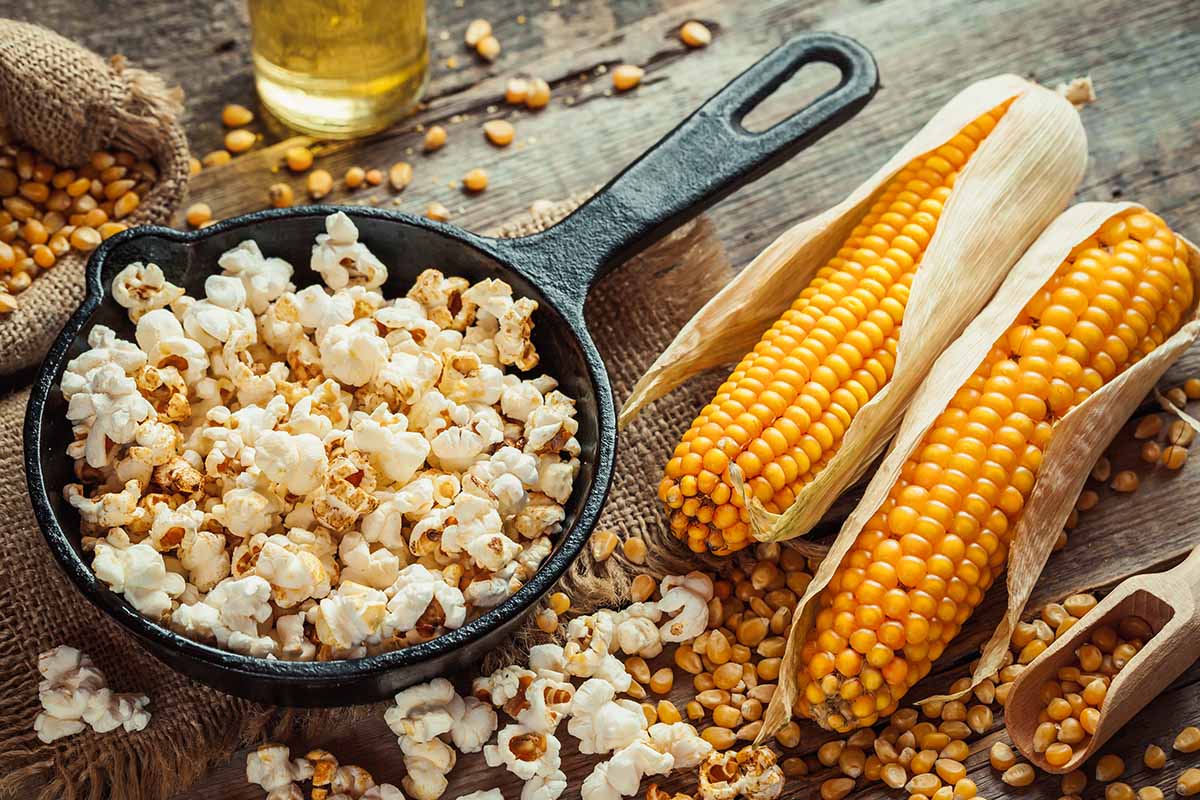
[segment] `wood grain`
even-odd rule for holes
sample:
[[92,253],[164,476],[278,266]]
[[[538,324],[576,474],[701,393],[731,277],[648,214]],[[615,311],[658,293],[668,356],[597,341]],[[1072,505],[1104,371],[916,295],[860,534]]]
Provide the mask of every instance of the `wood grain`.
[[[1101,99],[1083,112],[1092,158],[1079,199],[1134,198],[1162,214],[1184,234],[1200,239],[1200,3],[1184,0],[845,0],[724,2],[720,0],[535,0],[432,0],[428,15],[435,64],[425,109],[408,124],[362,142],[325,148],[320,165],[338,176],[351,165],[384,168],[402,158],[414,164],[417,178],[401,196],[384,189],[332,194],[331,202],[375,202],[417,212],[434,199],[450,207],[458,224],[480,230],[507,218],[539,198],[561,198],[582,187],[603,183],[733,76],[787,36],[806,29],[834,30],[856,37],[876,53],[884,85],[875,100],[847,127],[713,210],[719,233],[735,264],[745,263],[787,226],[834,203],[889,156],[937,107],[971,80],[1010,70],[1051,85],[1090,72]],[[236,0],[184,4],[165,0],[126,0],[120,7],[121,24],[97,25],[117,13],[112,0],[7,0],[5,14],[46,23],[106,54],[118,51],[182,84],[188,96],[188,128],[197,154],[218,148],[223,131],[217,118],[222,105],[233,100],[256,108],[243,3]],[[1030,603],[1033,608],[1077,590],[1110,587],[1128,576],[1170,566],[1194,545],[1200,520],[1200,466],[1194,460],[1179,473],[1150,471],[1136,496],[1105,495],[1099,507],[1084,515],[1066,550],[1053,555]],[[1149,740],[1167,748],[1177,729],[1200,721],[1200,668],[1194,666],[1120,732],[1106,749],[1125,756],[1133,786],[1156,784],[1170,794],[1177,774],[1200,757],[1175,757],[1157,774],[1141,768],[1140,753]],[[301,189],[301,179],[278,169],[286,133],[261,120],[264,147],[195,178],[191,192],[224,216],[265,206],[267,184],[284,179]],[[394,739],[379,719],[296,745],[324,747],[396,783],[403,771]],[[913,697],[940,691],[963,673],[1003,611],[1004,589],[997,586]],[[1031,789],[1007,788],[987,764],[986,749],[1003,734],[999,715],[995,730],[975,743],[968,765],[982,797],[1058,797],[1058,780],[1043,775]],[[504,79],[518,72],[540,75],[555,86],[552,107],[538,113],[508,109],[498,99]],[[242,776],[243,754],[233,754],[229,763],[178,800],[261,798]],[[459,760],[447,797],[498,784],[514,800],[520,785],[473,756]],[[478,16],[491,20],[505,49],[496,65],[480,64],[460,44],[465,21]],[[770,102],[767,121],[802,103],[829,76],[806,72]],[[629,95],[611,96],[603,70],[625,60],[647,67],[644,85]],[[706,21],[716,36],[707,50],[686,53],[673,33],[689,17]],[[509,118],[517,127],[516,144],[501,151],[485,143],[478,126],[493,116]],[[436,155],[421,155],[417,125],[447,124],[451,143]],[[492,178],[487,193],[470,199],[453,184],[473,167],[484,167]],[[1169,372],[1164,386],[1200,372],[1200,350],[1193,349]],[[563,769],[577,782],[594,762],[566,746]],[[785,798],[811,797],[824,774],[789,784]],[[1137,448],[1122,435],[1113,451],[1118,465],[1137,464]],[[827,737],[808,726],[797,752],[810,754]],[[670,788],[691,789],[689,775],[662,782]],[[858,797],[885,796],[877,784],[859,789]],[[690,687],[681,684],[671,695],[682,706]],[[454,55],[458,70],[444,65]]]

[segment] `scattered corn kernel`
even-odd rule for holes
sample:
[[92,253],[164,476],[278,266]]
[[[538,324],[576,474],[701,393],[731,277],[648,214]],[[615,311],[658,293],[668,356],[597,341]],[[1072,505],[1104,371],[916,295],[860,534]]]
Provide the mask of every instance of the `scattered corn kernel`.
[[306,171],[312,166],[314,159],[312,151],[306,147],[300,146],[294,146],[289,148],[285,152],[285,162],[289,170],[298,173]]
[[197,228],[210,221],[213,216],[210,206],[201,202],[189,206],[185,213],[185,218],[188,225]]
[[615,90],[619,92],[623,92],[631,90],[639,85],[644,75],[644,70],[636,65],[628,64],[621,64],[612,70],[612,84]]
[[439,125],[434,125],[427,129],[423,141],[423,149],[427,152],[433,152],[442,148],[445,144],[447,140],[447,133],[445,128]]
[[242,153],[248,151],[254,144],[257,137],[253,132],[245,129],[235,129],[225,134],[224,139],[224,143],[225,149],[232,153]]
[[703,24],[698,21],[692,20],[687,22],[680,28],[679,37],[682,42],[689,47],[694,48],[702,48],[711,43],[712,39],[711,31]]
[[472,192],[481,192],[487,188],[488,184],[488,174],[482,169],[477,168],[469,171],[463,178],[463,185],[466,190]]
[[254,118],[253,112],[248,108],[242,105],[234,103],[231,103],[224,106],[221,115],[221,121],[226,127],[237,128],[250,124]]

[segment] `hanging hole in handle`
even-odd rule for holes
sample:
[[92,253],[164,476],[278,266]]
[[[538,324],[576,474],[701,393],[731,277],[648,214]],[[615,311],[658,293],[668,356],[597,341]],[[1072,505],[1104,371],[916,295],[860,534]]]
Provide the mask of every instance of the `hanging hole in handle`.
[[746,114],[741,123],[742,127],[752,133],[762,133],[795,113],[797,109],[806,107],[823,95],[837,87],[842,79],[842,73],[836,65],[821,61],[815,61],[804,65],[768,97],[764,99]]

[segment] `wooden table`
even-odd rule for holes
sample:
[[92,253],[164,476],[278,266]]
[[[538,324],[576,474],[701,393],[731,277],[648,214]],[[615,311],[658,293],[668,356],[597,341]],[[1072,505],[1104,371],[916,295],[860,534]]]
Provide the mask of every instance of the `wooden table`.
[[[330,147],[320,164],[338,176],[351,165],[384,167],[404,157],[416,164],[417,176],[399,206],[417,212],[434,199],[450,207],[455,223],[477,229],[502,221],[538,198],[557,198],[604,181],[721,85],[791,33],[820,29],[852,34],[875,52],[884,84],[875,100],[846,128],[711,212],[734,264],[743,264],[787,226],[834,203],[884,160],[950,96],[972,80],[1010,70],[1050,85],[1090,72],[1100,101],[1083,112],[1093,156],[1079,199],[1136,198],[1195,240],[1200,237],[1200,4],[1186,0],[991,0],[811,0],[527,0],[432,0],[429,11],[434,64],[426,109],[415,122],[449,124],[450,145],[432,157],[404,155],[421,140],[411,123],[366,142]],[[197,155],[220,147],[219,109],[231,100],[255,107],[244,7],[239,0],[181,3],[170,0],[128,0],[120,6],[121,23],[109,26],[114,6],[109,0],[9,0],[5,13],[48,24],[106,54],[118,51],[182,84],[188,95],[187,126]],[[1085,515],[1066,550],[1053,556],[1031,604],[1036,607],[1073,591],[1108,586],[1126,576],[1171,565],[1200,537],[1200,501],[1191,494],[1200,479],[1200,457],[1178,474],[1149,473],[1133,497],[1106,497],[1099,508]],[[1198,756],[1172,758],[1167,769],[1148,776],[1141,766],[1140,752],[1151,739],[1167,748],[1180,727],[1200,722],[1200,667],[1195,667],[1129,725],[1108,749],[1126,756],[1132,785],[1158,784],[1170,795],[1178,770],[1200,763]],[[265,205],[265,186],[287,175],[272,175],[280,147],[264,147],[224,168],[204,172],[193,181],[193,195],[210,203],[218,217]],[[400,754],[382,721],[376,720],[297,745],[322,746],[384,779],[399,782]],[[962,671],[989,632],[1005,600],[999,587],[927,681],[929,690],[942,688]],[[986,749],[1005,733],[998,727],[975,744],[968,764],[982,796],[1057,797],[1057,781],[1043,776],[1033,789],[1011,790],[987,764]],[[555,87],[553,105],[540,113],[513,112],[498,101],[506,78],[519,70],[542,76]],[[180,798],[261,798],[261,792],[243,781],[243,754],[232,754],[230,762]],[[505,50],[494,66],[475,60],[460,44],[465,23],[476,16],[491,20]],[[447,796],[499,784],[511,800],[520,792],[508,773],[481,770],[481,759],[462,759]],[[612,97],[602,70],[625,60],[648,68],[640,90]],[[828,74],[815,70],[770,102],[764,123],[798,106]],[[487,146],[478,130],[482,119],[500,116],[516,122],[519,142],[504,151]],[[702,19],[715,33],[714,43],[704,51],[686,52],[673,33],[688,18]],[[492,185],[480,198],[468,198],[452,185],[473,166],[488,169]],[[1166,386],[1200,371],[1200,350],[1194,350],[1170,372]],[[819,776],[789,784],[785,797],[813,797]],[[576,780],[592,768],[588,759],[572,752],[563,763]],[[808,727],[799,751],[810,754],[823,738]],[[1116,458],[1133,464],[1137,449],[1121,443]],[[261,126],[268,146],[287,134]],[[860,791],[860,796],[885,796],[877,783]],[[666,785],[688,789],[690,777],[681,776]],[[391,203],[391,193],[378,189],[382,203]],[[1086,796],[1102,794],[1094,781]]]

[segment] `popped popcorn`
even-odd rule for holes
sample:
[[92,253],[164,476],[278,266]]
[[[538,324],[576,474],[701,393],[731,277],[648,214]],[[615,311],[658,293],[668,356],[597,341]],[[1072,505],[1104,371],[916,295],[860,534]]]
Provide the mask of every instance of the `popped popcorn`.
[[144,695],[113,693],[107,686],[106,679],[87,655],[74,648],[62,645],[39,655],[37,667],[43,679],[39,684],[39,700],[43,709],[35,718],[34,727],[40,741],[47,743],[82,732],[88,725],[101,734],[120,727],[129,732],[144,730],[151,717],[145,709],[150,699]]
[[290,749],[284,744],[266,743],[247,755],[246,768],[247,781],[257,785],[268,792],[278,791],[296,782],[307,780],[313,776],[313,766],[305,759],[290,760]]
[[560,744],[555,736],[530,730],[521,724],[510,724],[500,731],[495,745],[488,745],[482,748],[487,765],[494,767],[502,765],[519,778],[528,781],[538,776],[551,775],[559,770],[560,762]]
[[[189,297],[153,263],[129,263],[113,280],[112,293],[134,324],[129,341],[100,324],[88,333],[88,349],[69,362],[61,386],[76,439],[67,447],[81,480],[63,493],[78,512],[97,576],[145,614],[191,637],[245,654],[293,660],[353,658],[424,642],[462,625],[508,598],[533,576],[552,550],[580,467],[576,409],[552,377],[523,374],[539,363],[532,335],[538,305],[499,280],[470,281],[429,268],[419,274],[406,296],[387,298],[381,291],[389,269],[362,240],[351,216],[330,214],[312,249],[310,265],[323,283],[296,287],[292,265],[247,240],[221,255],[200,296]],[[654,646],[646,618],[629,619],[602,649],[575,648],[557,676],[544,676],[543,694],[524,698],[529,680],[512,687],[529,726],[551,731],[566,714],[566,701],[549,702],[546,693],[568,691],[570,677],[602,676],[619,684],[623,672],[608,649],[650,653]],[[477,750],[496,726],[490,704],[458,700],[458,724],[444,736]],[[432,766],[413,783],[428,795],[439,785]],[[446,756],[432,745],[412,760],[443,764]],[[545,776],[532,798],[550,798],[557,783]]]

